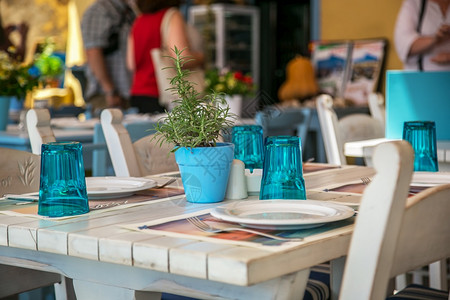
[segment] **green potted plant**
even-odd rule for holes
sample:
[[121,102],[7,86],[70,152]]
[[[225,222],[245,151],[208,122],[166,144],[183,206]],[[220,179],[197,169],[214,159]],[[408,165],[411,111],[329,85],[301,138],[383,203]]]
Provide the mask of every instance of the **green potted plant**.
[[194,88],[193,84],[186,79],[190,71],[182,68],[187,60],[182,56],[182,52],[175,47],[173,50],[175,54],[173,60],[174,64],[172,68],[177,72],[170,82],[172,86],[171,91],[178,96],[173,109],[157,124],[155,137],[160,144],[166,142],[174,145],[173,151],[180,170],[187,201],[197,203],[210,203],[222,201],[225,195],[230,169],[234,153],[234,145],[230,143],[219,143],[218,141],[223,131],[233,126],[228,106],[222,106],[226,103],[222,95],[215,92],[201,96]]
[[40,48],[43,49],[39,53],[35,54],[35,65],[40,73],[41,79],[46,86],[51,87],[59,87],[61,81],[63,77],[65,68],[65,64],[62,58],[57,55],[56,48],[56,43],[52,39],[47,38]]

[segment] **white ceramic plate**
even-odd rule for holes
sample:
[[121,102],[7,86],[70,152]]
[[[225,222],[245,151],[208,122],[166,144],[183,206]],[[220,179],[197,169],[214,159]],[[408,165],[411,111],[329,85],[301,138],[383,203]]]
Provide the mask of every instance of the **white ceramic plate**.
[[282,230],[301,229],[316,227],[323,225],[327,223],[342,220],[348,218],[354,215],[354,210],[350,207],[324,201],[308,200],[244,200],[230,203],[216,208],[211,211],[211,215],[221,220],[238,223],[244,226],[263,229],[278,229]]
[[156,186],[156,182],[154,180],[146,178],[126,177],[87,177],[86,180],[88,198],[92,200],[107,199],[129,196],[138,191],[148,189]]

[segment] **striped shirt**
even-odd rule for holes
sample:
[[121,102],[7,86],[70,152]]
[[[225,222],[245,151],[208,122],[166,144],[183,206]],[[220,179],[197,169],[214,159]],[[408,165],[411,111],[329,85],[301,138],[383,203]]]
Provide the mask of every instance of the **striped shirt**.
[[[127,37],[135,16],[123,0],[96,0],[85,12],[82,19],[81,26],[82,36],[85,49],[98,48],[105,48],[109,45],[108,40],[115,27],[119,29],[118,50],[105,55],[107,67],[111,78],[118,92],[125,98],[129,97],[131,82],[131,75],[127,69],[126,64],[126,59]],[[104,94],[100,84],[95,77],[88,65],[86,71],[87,82],[86,93],[86,100],[93,96]]]

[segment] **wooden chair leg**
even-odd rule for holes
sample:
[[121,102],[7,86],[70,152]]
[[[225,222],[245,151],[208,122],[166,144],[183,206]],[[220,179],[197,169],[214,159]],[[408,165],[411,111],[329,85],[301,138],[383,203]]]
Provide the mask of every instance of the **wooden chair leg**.
[[430,282],[429,286],[436,289],[443,290],[448,290],[447,271],[447,261],[446,259],[435,262],[429,265],[429,278]]
[[420,269],[418,269],[411,272],[412,274],[412,283],[414,284],[423,285],[424,283],[424,270]]
[[58,300],[76,300],[76,297],[73,286],[72,279],[62,276],[61,282],[57,283],[54,284],[55,294],[55,299]]
[[335,259],[330,262],[331,266],[330,283],[331,295],[331,299],[333,300],[338,299],[342,282],[342,276],[343,276],[346,259],[346,256],[345,256]]
[[396,276],[395,281],[395,288],[396,290],[400,290],[404,289],[407,285],[407,276],[406,274],[403,274]]

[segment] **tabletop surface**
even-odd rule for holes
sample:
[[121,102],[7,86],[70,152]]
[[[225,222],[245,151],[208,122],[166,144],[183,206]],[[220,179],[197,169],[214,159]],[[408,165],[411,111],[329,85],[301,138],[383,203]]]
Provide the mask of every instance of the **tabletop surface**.
[[[353,230],[352,220],[343,225],[327,228],[304,237],[303,241],[286,243],[276,247],[249,246],[234,242],[224,242],[217,239],[200,238],[196,235],[173,235],[163,230],[157,234],[152,231],[130,230],[130,224],[149,224],[165,220],[175,220],[192,215],[205,214],[213,208],[237,200],[228,200],[213,204],[198,204],[186,202],[181,187],[181,181],[179,177],[169,189],[152,190],[136,196],[143,202],[114,207],[115,203],[125,204],[124,198],[98,200],[101,206],[105,205],[106,209],[97,211],[93,210],[87,214],[65,219],[54,219],[25,215],[26,210],[37,204],[18,206],[7,201],[0,202],[0,263],[60,273],[74,280],[81,280],[105,286],[118,286],[122,288],[145,291],[166,290],[169,282],[174,283],[176,288],[183,286],[192,292],[194,286],[201,289],[212,289],[208,295],[215,295],[230,287],[236,296],[251,289],[282,278],[307,271],[304,279],[305,285],[310,267],[327,261],[338,260],[346,255]],[[373,168],[358,166],[336,166],[310,163],[303,166],[308,199],[328,201],[352,206],[357,209],[365,186],[361,182],[361,177],[372,177],[375,173]],[[447,183],[450,173],[438,173],[422,172],[420,182],[424,180],[436,180],[435,175],[440,175],[440,181]],[[176,174],[152,177],[158,182]],[[197,289],[193,295],[208,298],[212,297],[199,294]],[[20,213],[10,211],[21,209]],[[268,294],[263,288],[262,294]]]
[[[126,229],[119,225],[141,222],[191,213],[202,210],[207,210],[224,203],[210,204],[194,204],[186,202],[182,195],[172,197],[161,201],[147,202],[143,205],[93,214],[91,213],[63,220],[39,219],[27,216],[13,216],[0,214],[0,246],[12,247],[76,257],[91,260],[120,264],[198,278],[245,286],[286,274],[335,258],[345,255],[352,230],[352,225],[309,237],[287,249],[269,251],[256,248],[201,241],[191,239],[147,234]],[[372,168],[348,166],[305,174],[308,199],[341,201],[346,203],[351,202],[358,203],[361,194],[325,192],[321,189],[357,180],[361,177],[374,175]]]

